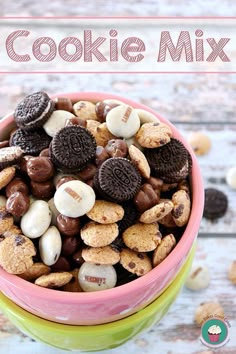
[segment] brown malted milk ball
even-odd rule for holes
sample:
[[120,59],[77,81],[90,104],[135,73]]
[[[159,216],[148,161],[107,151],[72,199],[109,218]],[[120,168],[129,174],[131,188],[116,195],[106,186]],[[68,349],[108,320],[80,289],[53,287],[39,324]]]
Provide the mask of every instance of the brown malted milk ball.
[[111,141],[110,139],[105,147],[105,148],[110,157],[126,157],[128,153],[128,147],[126,142],[124,141],[126,140],[118,139],[112,139]]
[[210,151],[211,147],[211,141],[209,137],[205,134],[201,132],[194,132],[189,136],[188,141],[194,151],[196,155],[204,155],[208,153]]
[[58,97],[54,99],[55,105],[55,109],[58,110],[62,110],[70,112],[74,111],[73,110],[73,105],[71,99],[70,99],[66,97]]
[[57,226],[60,232],[65,235],[68,236],[73,236],[78,234],[80,230],[80,222],[79,218],[74,218],[65,216],[61,214],[60,213],[57,217]]
[[57,189],[63,184],[70,181],[76,180],[76,177],[70,176],[66,176],[62,177],[57,181],[56,188]]
[[110,158],[110,157],[106,149],[102,146],[100,146],[98,145],[96,149],[96,155],[95,162],[98,168],[99,167],[100,167],[103,162],[109,158]]
[[62,241],[62,255],[66,257],[67,257],[75,253],[78,248],[79,244],[80,246],[81,241],[80,237],[76,237],[72,236],[73,237],[64,237],[64,239]]
[[220,304],[216,302],[207,302],[200,304],[195,313],[195,320],[198,325],[201,326],[203,322],[207,320],[210,316],[220,316],[224,318],[224,310]]
[[17,217],[23,216],[27,211],[29,208],[30,204],[30,200],[28,196],[27,195],[20,192],[16,192],[12,194],[11,195],[7,200],[6,206],[6,210],[14,216]]
[[33,181],[30,182],[31,190],[33,197],[37,198],[38,199],[49,199],[53,196],[55,188],[54,187],[53,180],[49,180],[41,183]]
[[8,198],[13,194],[16,192],[20,192],[26,195],[30,194],[29,193],[29,189],[27,185],[24,181],[24,180],[18,177],[16,177],[7,185],[5,191],[7,198]]
[[31,180],[37,182],[45,182],[54,176],[54,167],[51,161],[46,157],[34,157],[30,159],[27,162],[26,169],[27,167],[27,173]]

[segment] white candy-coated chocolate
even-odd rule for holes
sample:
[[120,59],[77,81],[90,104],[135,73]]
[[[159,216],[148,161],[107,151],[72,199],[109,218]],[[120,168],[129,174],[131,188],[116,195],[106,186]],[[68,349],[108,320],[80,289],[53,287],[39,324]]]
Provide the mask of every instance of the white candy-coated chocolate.
[[117,279],[117,275],[115,270],[113,266],[111,265],[102,265],[92,264],[85,262],[84,262],[80,268],[78,275],[78,278],[80,286],[83,290],[87,292],[103,290],[109,289],[115,287]]
[[20,226],[24,235],[32,239],[37,238],[43,235],[46,231],[50,225],[51,221],[51,211],[50,211],[48,203],[42,200],[35,200],[30,206],[28,210],[23,216],[21,220],[21,224]]
[[106,117],[106,122],[108,130],[114,135],[118,137],[126,138],[130,138],[136,134],[140,127],[140,120],[137,112],[131,106],[125,105],[121,105],[114,108],[110,111],[108,113]]
[[56,220],[58,215],[60,214],[58,210],[56,209],[54,201],[54,198],[51,198],[48,202],[49,207],[52,215],[51,221],[51,225],[57,226],[55,225],[57,225],[57,221]]
[[208,267],[204,266],[206,265],[194,264],[196,265],[193,265],[190,273],[186,281],[185,286],[190,289],[195,291],[207,288],[209,284],[210,280],[210,275]]
[[40,256],[44,264],[50,266],[56,263],[60,255],[62,246],[62,242],[60,233],[56,227],[54,226],[50,226],[46,232],[40,237],[39,244],[39,248]]
[[6,206],[7,198],[4,196],[0,195],[0,207],[5,207]]
[[67,111],[61,110],[57,110],[55,111],[54,111],[46,122],[43,126],[44,129],[49,136],[54,137],[54,136],[60,129],[64,127],[67,120],[73,117],[75,117],[74,114],[71,113]]
[[85,214],[91,210],[95,203],[95,194],[93,189],[88,185],[80,181],[76,180],[74,181],[70,181],[63,184],[58,188],[54,196],[54,203],[56,208],[59,212],[65,216],[77,218]]
[[140,122],[141,124],[155,122],[153,123],[160,122],[160,121],[155,115],[148,111],[141,109],[136,109],[134,110],[138,113],[140,120]]
[[230,168],[227,172],[226,177],[226,181],[229,186],[233,189],[236,189],[236,167],[234,167]]

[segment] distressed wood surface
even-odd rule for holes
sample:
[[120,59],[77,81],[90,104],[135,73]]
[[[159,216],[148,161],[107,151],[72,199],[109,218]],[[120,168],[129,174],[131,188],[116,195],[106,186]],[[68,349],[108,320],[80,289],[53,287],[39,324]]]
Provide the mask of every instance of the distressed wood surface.
[[[231,324],[229,344],[216,352],[220,354],[236,354],[236,288],[227,279],[228,266],[235,259],[236,239],[236,191],[232,191],[225,183],[225,175],[228,169],[236,163],[235,147],[236,143],[236,75],[148,75],[136,74],[92,75],[85,74],[77,75],[49,74],[47,75],[0,75],[0,117],[10,112],[25,95],[37,90],[44,90],[51,94],[58,92],[87,91],[98,91],[109,92],[133,99],[149,106],[174,123],[186,138],[192,131],[201,130],[207,133],[212,141],[212,149],[208,155],[198,158],[206,187],[213,186],[225,192],[229,200],[229,209],[224,217],[213,223],[203,219],[201,224],[196,259],[210,268],[211,282],[207,289],[199,292],[194,292],[184,289],[167,315],[160,324],[119,348],[104,353],[113,354],[151,354],[155,353],[170,354],[214,354],[211,350],[199,342],[200,330],[193,321],[195,309],[201,302],[215,300],[220,301]],[[0,16],[151,16],[236,16],[236,1],[228,0],[215,1],[207,0],[196,0],[191,2],[170,0],[142,0],[138,2],[133,0],[115,2],[110,0],[88,1],[83,0],[51,1],[43,0],[39,2],[27,0],[2,2]],[[0,313],[0,352],[8,354],[42,354],[59,354],[64,352],[36,342],[22,334]],[[58,28],[59,37],[64,33]]]

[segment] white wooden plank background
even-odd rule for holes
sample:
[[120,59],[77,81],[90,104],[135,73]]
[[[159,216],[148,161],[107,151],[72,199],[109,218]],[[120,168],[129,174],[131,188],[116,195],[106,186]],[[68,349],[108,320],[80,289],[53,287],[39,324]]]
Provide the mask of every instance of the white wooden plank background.
[[[205,237],[199,237],[196,259],[209,266],[211,274],[211,282],[208,289],[194,293],[185,288],[164,320],[146,333],[118,348],[107,352],[111,354],[146,354],[160,353],[165,354],[214,354],[211,350],[203,346],[199,341],[200,331],[193,322],[194,311],[200,302],[214,300],[220,301],[231,324],[230,341],[225,347],[217,351],[218,354],[236,354],[236,288],[227,279],[227,271],[230,264],[235,259],[236,239],[236,191],[232,191],[225,183],[225,176],[227,169],[236,164],[236,75],[185,75],[181,74],[171,75],[128,75],[124,74],[104,75],[49,75],[0,75],[0,117],[11,111],[17,102],[28,93],[39,89],[46,90],[51,94],[56,92],[89,91],[104,91],[122,95],[146,104],[176,124],[186,138],[193,130],[204,130],[212,139],[212,148],[209,154],[198,158],[206,187],[213,186],[225,192],[229,200],[229,209],[224,217],[213,223],[203,219],[199,232]],[[182,0],[156,0],[124,1],[115,2],[110,0],[88,1],[83,0],[51,1],[43,0],[39,2],[25,1],[10,1],[1,3],[0,16],[58,16],[62,15],[99,16],[126,16],[130,15],[147,16],[236,16],[236,3],[232,0],[213,1],[209,0],[197,0],[189,2]],[[4,316],[0,313],[0,352],[5,354],[42,354],[55,354],[64,352],[33,341],[19,332]]]

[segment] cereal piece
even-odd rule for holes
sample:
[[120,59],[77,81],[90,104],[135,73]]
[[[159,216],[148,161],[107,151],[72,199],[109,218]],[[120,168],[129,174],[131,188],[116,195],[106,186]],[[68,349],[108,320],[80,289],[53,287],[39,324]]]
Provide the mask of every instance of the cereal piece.
[[190,273],[186,281],[185,286],[190,289],[193,290],[199,290],[207,288],[209,284],[210,280],[210,276],[208,267],[201,265],[195,264],[192,268]]
[[106,121],[108,130],[114,135],[118,137],[126,138],[130,138],[136,134],[140,127],[140,120],[139,116],[135,110],[130,106],[122,104],[116,107],[109,111],[106,117]]
[[55,226],[50,226],[47,230],[40,238],[39,243],[39,250],[40,256],[42,260],[46,265],[50,266],[56,263],[59,257],[61,252],[62,244],[61,236],[58,230]]
[[206,188],[205,191],[205,200],[204,207],[203,216],[211,220],[217,219],[225,215],[226,212],[228,208],[228,199],[226,195],[221,191],[217,189],[213,188]]
[[154,148],[162,146],[170,142],[170,138],[172,137],[172,133],[171,128],[167,125],[163,123],[159,123],[157,122],[155,123],[147,123],[143,124],[139,130],[136,135],[136,138],[138,142],[142,147],[149,148]]
[[110,139],[105,147],[105,148],[110,157],[127,157],[128,153],[128,147],[125,140],[119,139],[112,139],[111,141]]
[[233,261],[230,266],[228,273],[228,279],[231,280],[232,283],[236,285],[236,261]]
[[139,253],[129,249],[123,249],[121,252],[120,256],[121,256],[120,262],[123,267],[130,272],[137,275],[138,276],[142,276],[146,274],[152,269],[152,265],[150,260],[146,253]]
[[201,326],[203,322],[211,316],[219,316],[223,318],[224,318],[224,310],[220,304],[215,302],[207,302],[200,304],[195,313],[195,320],[198,325]]
[[36,255],[36,251],[33,242],[28,238],[22,235],[12,235],[5,238],[0,244],[0,264],[3,268],[5,270],[9,273],[14,274],[20,274],[24,272],[32,266],[33,262],[32,257]]
[[96,200],[94,205],[93,207],[86,215],[92,220],[102,224],[106,224],[115,223],[123,218],[124,214],[124,209],[118,204],[110,202],[103,200]]
[[148,224],[136,223],[125,230],[122,236],[124,242],[127,247],[137,252],[149,252],[154,250],[161,242],[161,241],[162,236],[159,230],[158,225],[157,223]]
[[8,230],[13,226],[14,220],[12,215],[7,211],[5,207],[1,207],[0,210],[0,235],[7,231]]
[[22,234],[22,230],[17,226],[13,224],[10,228],[1,235],[5,238],[9,236],[13,236],[20,235]]
[[54,203],[56,208],[61,214],[69,217],[76,218],[85,214],[91,210],[94,205],[95,201],[95,194],[93,189],[89,186],[83,182],[76,180],[70,181],[63,184],[59,187],[54,195]]
[[73,114],[67,111],[61,110],[55,110],[43,126],[44,129],[49,136],[54,137],[57,132],[62,128],[64,127],[67,120],[71,118],[75,117]]
[[226,181],[230,188],[235,189],[236,189],[236,167],[234,167],[230,168],[227,172],[226,177]]
[[35,200],[30,206],[28,210],[23,216],[21,220],[21,228],[24,235],[28,237],[33,239],[41,236],[45,233],[49,226],[51,222],[51,212],[49,208],[48,203],[42,200]]
[[38,263],[35,263],[23,273],[17,275],[20,277],[28,281],[34,281],[38,278],[43,275],[49,274],[50,272],[50,267],[41,262],[36,262]]
[[97,129],[100,124],[100,122],[98,121],[93,120],[84,121],[86,122],[86,127],[89,132],[90,130],[90,132],[95,138],[96,140],[97,133]]
[[35,284],[42,287],[51,288],[59,288],[70,282],[70,281],[72,278],[73,277],[71,273],[67,272],[60,272],[56,273],[50,273],[46,275],[43,275],[38,278],[35,280]]
[[151,184],[147,183],[145,183],[145,185],[144,183],[136,194],[134,198],[134,202],[136,206],[140,213],[142,213],[148,209],[149,209],[159,203],[159,194],[156,193]]
[[144,223],[152,223],[158,221],[171,212],[173,208],[173,204],[170,200],[166,200],[158,204],[147,210],[142,214],[141,215],[139,220]]
[[200,132],[194,132],[189,136],[188,141],[194,151],[196,155],[204,155],[208,153],[211,148],[211,141],[209,137],[205,134],[199,131]]
[[145,178],[150,178],[150,171],[151,173],[150,167],[147,160],[145,156],[138,148],[133,145],[132,144],[129,148],[129,153],[131,160],[133,163],[138,169],[141,175]]
[[76,268],[70,272],[72,274],[72,278],[69,283],[68,283],[62,287],[63,292],[64,291],[71,292],[81,292],[82,290],[79,284],[78,275],[79,271],[80,270]]
[[98,120],[98,118],[96,114],[95,107],[96,107],[95,104],[89,101],[77,101],[73,106],[73,110],[76,116],[77,116],[82,119],[87,120]]
[[118,250],[113,248],[110,246],[104,246],[106,247],[87,248],[83,249],[82,252],[82,256],[85,261],[89,263],[95,264],[112,265],[117,264],[120,260],[120,254]]
[[136,108],[135,110],[138,114],[140,119],[140,123],[142,124],[147,123],[156,123],[156,122],[160,123],[160,120],[152,113],[146,110],[142,109],[138,109]]
[[6,208],[6,210],[16,217],[20,217],[24,215],[27,211],[29,208],[30,204],[30,200],[28,196],[20,192],[15,192],[7,199]]
[[106,265],[92,264],[85,262],[84,262],[80,268],[78,276],[79,280],[79,283],[82,289],[87,292],[94,291],[104,290],[109,289],[115,287],[117,279],[117,275],[115,270],[113,266],[111,265]]
[[180,191],[175,192],[172,197],[172,201],[174,206],[172,212],[173,217],[176,225],[180,227],[186,225],[189,219],[190,214],[191,210],[191,205],[190,198],[188,194],[188,193],[183,190],[178,190]]
[[170,253],[175,246],[176,245],[176,241],[174,235],[172,234],[170,234],[162,238],[161,242],[154,251],[153,256],[153,265],[154,267],[161,263]]
[[92,247],[102,247],[111,244],[115,239],[118,235],[119,231],[118,229],[118,225],[116,223],[104,224],[99,224],[95,222],[90,222],[84,226],[81,230],[81,237],[85,244]]
[[7,167],[1,171],[0,172],[0,190],[9,184],[13,178],[14,178],[16,170],[15,167]]
[[96,131],[95,138],[97,145],[105,147],[108,143],[111,140],[116,138],[116,136],[111,133],[108,129],[107,127],[107,123],[104,122],[98,126]]

